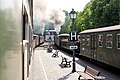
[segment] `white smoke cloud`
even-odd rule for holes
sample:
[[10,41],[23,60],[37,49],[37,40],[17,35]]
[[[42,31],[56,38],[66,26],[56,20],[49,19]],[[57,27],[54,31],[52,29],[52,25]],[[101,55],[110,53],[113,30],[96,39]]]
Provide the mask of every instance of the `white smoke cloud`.
[[45,15],[47,7],[46,4],[47,6],[47,1],[45,0],[34,0],[34,8],[33,6],[34,10],[34,17],[38,19],[39,20],[41,21],[39,22],[43,22],[41,23],[46,22],[47,17],[46,19]]
[[48,6],[49,3],[45,0],[34,0],[34,18],[40,22],[43,26],[43,27],[42,31],[44,29],[44,25],[48,23],[53,23],[53,25],[57,33],[59,33],[61,27],[60,26],[64,23],[65,19],[65,14],[62,10],[58,9],[53,8],[55,9],[50,9]]
[[50,21],[47,21],[54,24],[54,27],[57,33],[59,33],[59,32],[61,28],[60,26],[64,23],[65,19],[65,14],[62,10],[58,9],[51,9],[50,11],[49,9],[48,16],[48,20]]

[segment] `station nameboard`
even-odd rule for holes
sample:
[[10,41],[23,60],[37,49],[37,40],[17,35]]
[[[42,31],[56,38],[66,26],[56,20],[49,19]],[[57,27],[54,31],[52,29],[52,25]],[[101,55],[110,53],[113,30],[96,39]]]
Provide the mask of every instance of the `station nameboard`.
[[70,46],[70,49],[78,49],[78,46]]
[[75,32],[70,32],[70,41],[77,41],[77,33]]

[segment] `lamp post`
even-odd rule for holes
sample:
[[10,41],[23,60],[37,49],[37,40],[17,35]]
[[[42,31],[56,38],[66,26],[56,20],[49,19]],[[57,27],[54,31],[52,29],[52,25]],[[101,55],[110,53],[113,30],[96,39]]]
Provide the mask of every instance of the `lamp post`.
[[[76,13],[73,8],[72,10],[69,14],[71,19],[72,19],[72,30],[70,31],[75,32],[74,20],[76,17]],[[73,67],[72,72],[76,72],[75,61],[75,49],[73,49]],[[73,39],[73,41],[73,47],[75,44]]]

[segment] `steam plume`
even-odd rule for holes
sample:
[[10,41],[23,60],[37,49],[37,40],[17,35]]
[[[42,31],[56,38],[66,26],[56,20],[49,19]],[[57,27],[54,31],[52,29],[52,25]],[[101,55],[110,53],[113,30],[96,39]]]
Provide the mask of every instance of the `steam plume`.
[[49,9],[47,5],[50,4],[46,2],[48,1],[42,0],[34,0],[34,17],[37,21],[38,19],[38,22],[42,25],[42,29],[41,30],[45,29],[44,28],[44,24],[45,25],[49,23],[52,23],[57,33],[59,33],[60,29],[60,26],[64,23],[65,19],[65,14],[62,10],[58,9]]
[[60,31],[60,26],[64,23],[65,19],[65,15],[62,10],[58,9],[54,9],[50,10],[48,15],[49,17],[48,18],[49,22],[54,24],[54,27],[57,33],[58,32]]

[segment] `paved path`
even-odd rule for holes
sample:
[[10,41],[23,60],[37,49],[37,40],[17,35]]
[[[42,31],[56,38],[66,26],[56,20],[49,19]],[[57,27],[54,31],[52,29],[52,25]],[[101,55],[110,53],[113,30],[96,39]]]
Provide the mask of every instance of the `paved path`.
[[[30,68],[30,73],[29,80],[78,80],[78,76],[80,76],[75,72],[76,73],[71,73],[72,69],[72,67],[68,68],[62,68],[60,64],[61,62],[61,55],[66,57],[70,59],[71,61],[72,59],[72,57],[70,57],[61,52],[59,52],[59,58],[55,58],[51,57],[53,53],[47,53],[47,50],[43,50],[43,49],[39,47],[37,48],[36,48],[33,54],[32,60]],[[76,63],[76,70],[83,71],[84,71],[84,67]],[[52,51],[55,52],[55,50]]]

